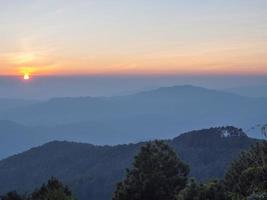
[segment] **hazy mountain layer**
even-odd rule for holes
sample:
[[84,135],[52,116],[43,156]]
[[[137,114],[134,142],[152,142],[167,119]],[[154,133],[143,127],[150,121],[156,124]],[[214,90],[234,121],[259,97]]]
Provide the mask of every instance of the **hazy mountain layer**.
[[[6,106],[6,109],[0,112],[0,119],[5,120],[0,122],[0,144],[3,148],[0,154],[0,159],[52,140],[64,140],[97,144],[101,145],[108,144],[118,144],[142,141],[155,138],[169,138],[174,137],[179,133],[194,129],[198,129],[213,126],[235,125],[246,130],[252,130],[250,127],[267,122],[267,99],[243,97],[233,94],[191,86],[176,86],[172,87],[167,87],[131,95],[111,97],[91,97],[69,98],[57,98],[42,102],[29,102],[9,103],[13,106]],[[254,130],[248,133],[252,137],[260,137],[260,130]]]
[[252,86],[245,86],[232,88],[225,90],[225,91],[229,92],[243,96],[252,97],[260,97],[267,98],[267,92],[266,94],[267,89],[267,85],[256,85]]

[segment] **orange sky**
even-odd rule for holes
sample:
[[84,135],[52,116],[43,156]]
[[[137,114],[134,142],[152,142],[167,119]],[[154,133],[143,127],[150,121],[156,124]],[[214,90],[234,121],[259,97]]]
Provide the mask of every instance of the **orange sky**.
[[26,73],[32,75],[70,75],[101,74],[245,74],[267,74],[267,2],[262,0],[237,0],[233,2],[222,2],[205,0],[201,4],[191,0],[187,2],[176,2],[169,0],[151,3],[137,0],[134,4],[127,0],[119,0],[113,3],[100,0],[92,2],[81,0],[66,3],[50,0],[41,2],[30,0],[25,3],[16,0],[11,2],[0,2],[1,46],[0,53],[0,75],[22,75]]

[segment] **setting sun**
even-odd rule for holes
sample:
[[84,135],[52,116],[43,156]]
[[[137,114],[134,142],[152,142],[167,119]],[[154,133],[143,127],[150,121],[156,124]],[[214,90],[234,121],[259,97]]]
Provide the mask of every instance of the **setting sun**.
[[30,79],[30,75],[28,74],[24,74],[24,80],[29,80]]

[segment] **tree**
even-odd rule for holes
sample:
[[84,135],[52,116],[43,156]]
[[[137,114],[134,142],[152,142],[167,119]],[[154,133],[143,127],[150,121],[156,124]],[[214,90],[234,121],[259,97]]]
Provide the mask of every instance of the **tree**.
[[0,198],[2,200],[24,200],[27,198],[24,196],[19,195],[16,191],[11,191],[13,192],[9,192],[5,195],[1,197]]
[[200,192],[200,188],[199,186],[194,179],[191,179],[187,185],[183,190],[179,192],[176,199],[179,200],[198,200],[199,192]]
[[50,178],[52,179],[48,180],[48,183],[43,185],[40,189],[35,190],[31,195],[29,199],[32,200],[72,200],[74,199],[71,192],[68,187],[63,185],[61,182],[54,178]]
[[254,194],[262,193],[267,191],[267,169],[266,165],[267,161],[267,142],[261,142],[253,146],[249,151],[241,153],[239,159],[235,160],[227,172],[225,176],[225,185],[227,188],[233,199],[245,199]]
[[267,198],[267,192],[262,192],[264,193],[253,194],[251,195],[246,199],[251,200],[266,200]]
[[224,187],[223,183],[220,181],[214,180],[209,182],[205,184],[197,184],[193,178],[187,185],[185,189],[180,192],[177,196],[177,200],[226,200],[230,198],[227,198],[227,194]]
[[149,142],[141,148],[140,153],[136,156],[131,170],[127,169],[126,172],[126,178],[122,182],[118,183],[117,188],[113,196],[113,200],[175,200],[175,194],[184,188],[186,184],[187,180],[187,176],[189,172],[189,167],[177,157],[176,153],[171,149],[168,145],[161,141],[155,141],[153,142]]

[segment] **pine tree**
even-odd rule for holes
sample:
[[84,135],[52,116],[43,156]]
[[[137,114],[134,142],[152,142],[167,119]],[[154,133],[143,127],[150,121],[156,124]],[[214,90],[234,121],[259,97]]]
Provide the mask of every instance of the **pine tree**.
[[35,190],[31,195],[29,199],[32,200],[73,200],[73,197],[71,192],[68,187],[62,184],[61,182],[54,178],[50,178],[52,179],[48,180],[48,183],[43,185],[40,189]]
[[117,185],[117,188],[113,196],[113,200],[175,200],[175,194],[184,188],[186,184],[187,180],[187,176],[189,172],[189,167],[178,158],[176,154],[168,145],[161,141],[155,141],[148,143],[142,147],[140,153],[136,156],[131,170],[127,170],[126,178],[121,182]]
[[246,198],[253,194],[265,192],[267,191],[267,168],[265,163],[267,163],[267,142],[261,142],[252,147],[249,151],[241,153],[239,159],[235,160],[227,172],[225,176],[225,185],[231,194],[233,198],[238,199]]

